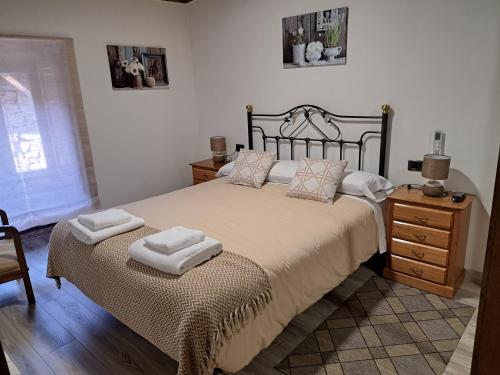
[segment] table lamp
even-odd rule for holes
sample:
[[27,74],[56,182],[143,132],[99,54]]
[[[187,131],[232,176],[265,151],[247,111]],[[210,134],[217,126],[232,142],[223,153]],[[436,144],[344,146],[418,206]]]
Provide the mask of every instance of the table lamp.
[[445,193],[443,185],[436,180],[444,180],[448,178],[451,158],[449,156],[437,154],[426,154],[423,159],[422,176],[429,179],[423,186],[422,190],[425,195],[435,197],[442,197]]
[[226,159],[227,154],[226,149],[226,138],[223,136],[212,136],[214,137],[210,137],[210,142],[212,154],[213,161],[216,162],[224,162]]

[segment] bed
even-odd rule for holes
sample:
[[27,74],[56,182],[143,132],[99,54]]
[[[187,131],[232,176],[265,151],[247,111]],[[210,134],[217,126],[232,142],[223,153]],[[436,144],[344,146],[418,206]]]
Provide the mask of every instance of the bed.
[[[179,374],[208,373],[216,367],[230,373],[238,371],[246,365],[279,334],[292,319],[334,288],[385,245],[384,227],[380,207],[363,198],[337,194],[332,204],[286,197],[287,185],[269,183],[258,189],[225,183],[227,178],[219,179],[123,206],[129,212],[144,219],[150,230],[162,230],[177,225],[200,229],[224,243],[224,252],[247,260],[264,272],[270,292],[238,326],[225,327],[230,332],[224,342],[214,348],[208,337],[205,341],[214,358],[202,370],[190,366],[190,344],[181,354],[169,340],[167,333],[177,321],[169,309],[169,303],[161,303],[162,295],[169,293],[171,286],[153,295],[159,301],[152,308],[162,305],[164,320],[152,316],[144,303],[133,303],[141,295],[149,295],[150,280],[161,282],[169,278],[160,272],[146,271],[131,263],[126,254],[127,246],[134,238],[134,234],[123,235],[122,242],[105,243],[106,248],[78,248],[63,222],[57,225],[49,247],[48,276],[58,279],[62,276],[72,282],[91,298],[120,320],[180,363]],[[267,138],[275,142],[278,151],[282,141],[292,144],[291,159],[295,158],[293,143],[302,144],[308,157],[314,142],[318,142],[324,153],[330,143],[334,143],[341,148],[353,144],[362,150],[367,136],[381,136],[379,174],[385,174],[385,152],[387,136],[388,107],[384,107],[382,116],[338,116],[315,106],[300,106],[278,115],[257,115],[248,107],[249,148],[254,148],[254,132],[260,133],[265,148]],[[378,122],[382,129],[365,131],[358,140],[351,142],[322,133],[320,138],[300,136],[301,132],[285,133],[284,127],[280,126],[279,135],[268,136],[264,127],[255,124],[257,119],[284,119],[278,124],[285,124],[298,115],[307,120],[303,123],[316,128],[311,118],[312,113],[318,114],[327,121],[342,119]],[[201,277],[208,288],[217,291],[217,280]],[[185,274],[197,275],[205,267],[209,268],[210,261]],[[193,290],[187,289],[180,299],[188,301]],[[193,333],[179,329],[174,333],[180,336]],[[122,279],[111,277],[113,272],[123,274]],[[146,273],[148,283],[142,283],[142,273]],[[204,311],[204,305],[192,309]],[[210,299],[224,298],[216,295]],[[238,293],[234,288],[229,293]]]

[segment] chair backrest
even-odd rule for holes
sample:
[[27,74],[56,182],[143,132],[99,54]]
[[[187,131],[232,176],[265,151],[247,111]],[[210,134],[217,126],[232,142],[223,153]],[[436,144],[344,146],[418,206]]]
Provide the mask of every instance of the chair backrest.
[[7,213],[4,210],[0,209],[0,217],[2,224],[0,227],[0,235],[2,235],[7,239],[12,239],[13,241],[17,258],[17,261],[22,271],[27,269],[27,265],[22,244],[19,232],[15,227],[9,225],[9,221]]
[[[0,275],[0,283],[11,281],[22,277],[24,284],[29,304],[35,304],[35,299],[31,282],[28,272],[28,268],[25,257],[20,235],[19,231],[14,227],[9,225],[8,217],[5,211],[0,209],[0,217],[2,224],[0,227],[0,234],[4,234],[5,239],[9,246],[13,246],[10,242],[12,238],[17,259],[17,267],[12,267],[12,265],[8,265],[4,268],[7,271]],[[8,368],[0,343],[0,374],[9,374]]]
[[0,209],[0,216],[2,223],[2,225],[9,225],[9,222],[7,214],[4,210]]

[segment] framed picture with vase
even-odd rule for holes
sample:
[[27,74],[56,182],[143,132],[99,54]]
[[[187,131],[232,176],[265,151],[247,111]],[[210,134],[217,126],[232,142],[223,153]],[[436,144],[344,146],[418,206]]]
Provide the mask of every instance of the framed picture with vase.
[[121,46],[117,45],[108,45],[107,50],[112,86],[113,90],[128,90],[132,89],[136,90],[162,88],[169,88],[169,83],[166,54],[165,48],[149,47]]
[[283,68],[294,68],[323,66],[342,65],[346,64],[347,50],[347,31],[348,7],[329,9],[290,17],[282,18]]

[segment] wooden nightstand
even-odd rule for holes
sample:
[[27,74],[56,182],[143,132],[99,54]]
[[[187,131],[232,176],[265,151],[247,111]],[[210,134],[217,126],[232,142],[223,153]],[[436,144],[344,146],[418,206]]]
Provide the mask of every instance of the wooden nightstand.
[[467,195],[464,201],[459,203],[453,203],[450,192],[447,197],[439,198],[425,196],[419,189],[412,189],[408,191],[406,187],[400,187],[388,197],[389,204],[387,234],[389,251],[387,265],[384,271],[384,277],[414,287],[450,298],[454,295],[464,276],[464,264],[471,207],[474,195]]
[[214,162],[213,159],[208,159],[201,161],[196,162],[189,164],[192,166],[193,182],[195,185],[201,183],[209,181],[215,179],[215,175],[219,169],[223,166],[228,163],[228,161],[222,162]]

